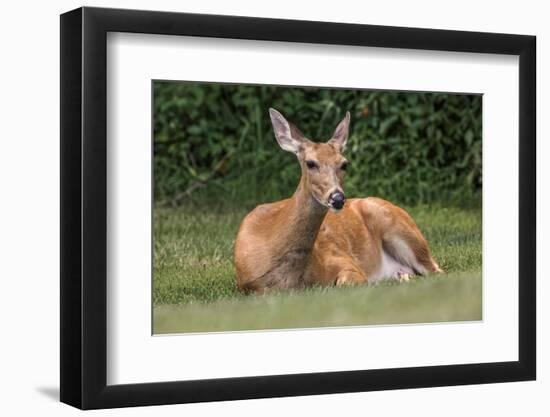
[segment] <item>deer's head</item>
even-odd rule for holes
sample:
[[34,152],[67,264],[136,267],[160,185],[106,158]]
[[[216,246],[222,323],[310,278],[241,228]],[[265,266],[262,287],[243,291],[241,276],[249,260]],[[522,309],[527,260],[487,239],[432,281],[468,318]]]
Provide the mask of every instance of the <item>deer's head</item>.
[[346,112],[344,119],[339,123],[334,132],[331,139],[324,143],[316,143],[306,138],[299,129],[285,119],[281,113],[271,107],[269,111],[275,135],[278,143],[283,150],[294,153],[298,158],[302,171],[301,185],[320,205],[337,211],[343,208],[345,201],[345,197],[343,189],[343,180],[348,162],[342,154],[347,141],[350,121],[350,113]]

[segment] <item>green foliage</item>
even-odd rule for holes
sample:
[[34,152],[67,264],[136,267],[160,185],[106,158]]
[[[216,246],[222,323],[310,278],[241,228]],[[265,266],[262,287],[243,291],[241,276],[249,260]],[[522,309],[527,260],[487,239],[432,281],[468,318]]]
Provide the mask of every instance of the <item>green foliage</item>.
[[481,96],[435,93],[423,93],[215,84],[156,81],[154,85],[154,188],[156,201],[178,203],[194,200],[253,205],[286,197],[292,194],[297,185],[300,173],[294,156],[281,150],[274,139],[268,115],[269,106],[278,109],[310,138],[317,140],[327,140],[348,109],[352,114],[352,123],[347,155],[351,163],[345,186],[348,197],[374,195],[402,203],[413,204],[424,202],[472,200],[479,196],[482,183]]

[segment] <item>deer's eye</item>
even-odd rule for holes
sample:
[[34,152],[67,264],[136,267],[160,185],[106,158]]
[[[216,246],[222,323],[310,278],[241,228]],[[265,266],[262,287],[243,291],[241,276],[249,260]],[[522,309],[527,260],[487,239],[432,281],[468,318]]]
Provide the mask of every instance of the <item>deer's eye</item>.
[[348,167],[349,163],[350,162],[345,161],[347,162],[343,162],[340,168],[342,169],[340,170],[346,171]]
[[308,160],[307,159],[306,164],[309,169],[313,169],[318,168],[318,164],[314,161],[310,160]]

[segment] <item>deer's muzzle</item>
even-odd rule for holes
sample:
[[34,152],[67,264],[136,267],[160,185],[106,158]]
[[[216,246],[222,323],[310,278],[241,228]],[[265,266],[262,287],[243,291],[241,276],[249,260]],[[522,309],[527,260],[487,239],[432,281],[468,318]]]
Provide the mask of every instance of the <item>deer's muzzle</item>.
[[342,209],[345,203],[345,198],[344,194],[340,191],[335,191],[330,195],[329,200],[329,205],[333,208],[337,210],[338,210]]

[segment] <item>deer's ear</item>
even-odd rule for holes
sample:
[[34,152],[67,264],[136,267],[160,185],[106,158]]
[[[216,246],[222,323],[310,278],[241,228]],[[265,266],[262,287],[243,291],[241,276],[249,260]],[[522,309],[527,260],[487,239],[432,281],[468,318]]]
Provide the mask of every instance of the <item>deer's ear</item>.
[[327,142],[334,145],[338,148],[340,152],[344,151],[348,139],[350,120],[350,114],[348,110],[343,120],[339,123],[334,132],[331,139]]
[[277,110],[270,108],[269,112],[275,135],[276,138],[279,145],[283,150],[297,154],[300,150],[305,141],[304,137],[298,129],[287,121]]

